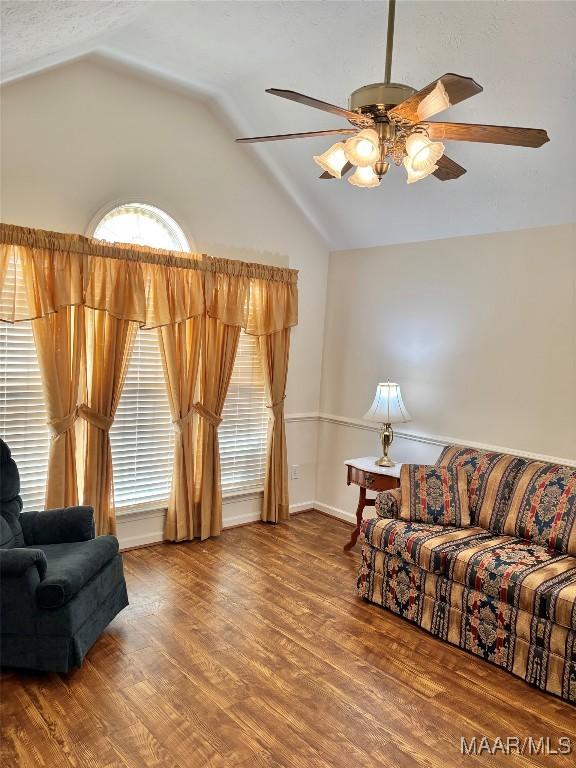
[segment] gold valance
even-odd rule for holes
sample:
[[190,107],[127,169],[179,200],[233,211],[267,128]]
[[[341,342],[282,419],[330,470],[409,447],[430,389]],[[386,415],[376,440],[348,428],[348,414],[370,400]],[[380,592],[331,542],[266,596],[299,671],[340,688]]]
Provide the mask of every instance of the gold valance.
[[156,328],[205,314],[227,324],[240,326],[253,335],[270,334],[297,324],[297,270],[211,257],[205,254],[186,254],[126,244],[111,244],[78,235],[58,233],[4,224],[0,224],[0,320],[12,322],[43,317],[67,306],[84,306],[105,311],[118,319],[135,321],[143,328]]

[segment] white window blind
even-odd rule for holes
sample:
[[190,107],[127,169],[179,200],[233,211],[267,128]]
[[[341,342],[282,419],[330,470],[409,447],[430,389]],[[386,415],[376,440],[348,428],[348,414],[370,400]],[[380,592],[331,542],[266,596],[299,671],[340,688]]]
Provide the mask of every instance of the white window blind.
[[223,421],[219,428],[219,442],[221,458],[222,487],[225,494],[263,486],[266,463],[267,434],[269,414],[266,405],[266,398],[262,367],[259,359],[256,337],[241,332],[234,368],[223,412]]
[[[48,456],[50,439],[40,373],[30,320],[12,324],[0,322],[0,435],[10,447],[13,456],[18,466],[21,483],[21,493],[25,510],[42,510],[44,506]],[[25,290],[20,274],[16,275],[15,263],[10,261],[6,277],[7,285],[16,282],[16,303],[22,307],[26,304]]]
[[137,331],[123,391],[110,433],[112,447],[114,478],[114,498],[117,509],[155,502],[164,502],[169,498],[173,458],[173,431],[164,380],[163,368],[156,330]]

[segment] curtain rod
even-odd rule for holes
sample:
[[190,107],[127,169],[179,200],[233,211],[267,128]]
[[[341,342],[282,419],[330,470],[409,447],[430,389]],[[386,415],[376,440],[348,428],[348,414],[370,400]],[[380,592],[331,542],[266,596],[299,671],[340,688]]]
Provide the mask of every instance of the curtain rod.
[[120,243],[109,243],[77,234],[62,233],[0,223],[0,244],[22,246],[27,248],[66,252],[93,257],[100,257],[154,264],[179,268],[282,282],[297,283],[298,270],[218,257],[214,258],[202,253],[183,253],[137,245]]

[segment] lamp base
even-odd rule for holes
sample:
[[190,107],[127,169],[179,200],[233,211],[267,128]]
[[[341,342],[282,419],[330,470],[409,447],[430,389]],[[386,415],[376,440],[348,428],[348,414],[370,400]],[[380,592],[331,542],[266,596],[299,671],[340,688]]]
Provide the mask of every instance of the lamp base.
[[396,466],[396,462],[395,462],[387,456],[384,456],[379,459],[375,461],[375,465],[382,467],[392,467]]
[[395,462],[389,457],[388,452],[394,437],[394,433],[390,423],[384,423],[380,432],[380,436],[382,445],[382,457],[375,462],[376,466],[387,467],[391,467],[395,466]]

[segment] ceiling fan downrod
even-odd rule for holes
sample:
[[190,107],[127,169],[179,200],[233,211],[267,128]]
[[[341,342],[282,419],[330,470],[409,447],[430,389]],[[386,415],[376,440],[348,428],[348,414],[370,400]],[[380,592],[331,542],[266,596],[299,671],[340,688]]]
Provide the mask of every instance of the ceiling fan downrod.
[[387,85],[391,82],[391,72],[392,60],[393,44],[394,30],[395,16],[396,0],[389,0],[388,15],[387,40],[386,47],[385,72],[384,81]]

